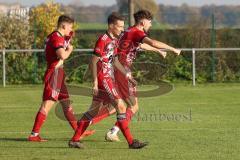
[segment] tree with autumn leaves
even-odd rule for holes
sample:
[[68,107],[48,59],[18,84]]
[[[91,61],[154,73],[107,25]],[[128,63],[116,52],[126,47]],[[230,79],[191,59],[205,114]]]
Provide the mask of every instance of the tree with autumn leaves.
[[[44,43],[48,34],[55,30],[58,18],[62,14],[61,9],[59,4],[48,1],[46,3],[42,4],[31,9],[29,16],[29,21],[25,19],[20,19],[17,17],[12,16],[12,17],[0,15],[0,31],[1,29],[0,37],[1,35],[0,44],[0,49],[30,49],[36,48],[40,49],[44,48]],[[45,64],[44,57],[45,55],[42,53],[34,53],[30,52],[22,53],[7,53],[6,57],[7,67],[6,65],[7,77],[7,83],[19,84],[24,83],[42,82],[42,78],[44,73]]]
[[45,3],[40,5],[33,8],[32,9],[30,15],[30,24],[35,38],[35,42],[36,48],[43,48],[44,46],[44,42],[46,38],[46,36],[56,29],[56,26],[58,18],[61,14],[63,14],[60,9],[60,5],[56,3],[51,2],[47,2]]
[[[48,35],[56,29],[57,22],[60,15],[64,14],[64,13],[61,9],[61,7],[59,3],[55,3],[52,1],[46,1],[46,3],[42,4],[31,9],[30,18],[30,23],[35,40],[34,41],[34,48],[44,48],[44,43],[47,36]],[[74,25],[74,30],[78,29],[80,27],[79,26],[76,22]],[[77,42],[77,41],[75,38],[73,41],[73,45],[76,46]]]

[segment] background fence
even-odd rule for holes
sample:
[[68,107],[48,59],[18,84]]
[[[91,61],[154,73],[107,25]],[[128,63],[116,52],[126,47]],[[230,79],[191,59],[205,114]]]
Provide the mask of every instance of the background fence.
[[[22,79],[23,83],[32,84],[40,82],[36,79],[42,79],[43,75],[46,65],[44,58],[44,49],[23,49],[21,50],[0,50],[1,54],[1,58],[0,62],[2,63],[1,72],[2,78],[2,84],[4,88],[8,84],[21,84],[19,80]],[[211,77],[213,77],[213,83],[216,75],[216,70],[215,68],[217,64],[211,64],[217,62],[216,58],[218,54],[223,54],[232,56],[232,54],[238,54],[237,50],[240,51],[240,48],[181,48],[182,52],[181,56],[185,56],[191,57],[191,66],[185,64],[184,63],[180,64],[182,68],[186,67],[191,74],[192,85],[195,86],[196,84],[196,80],[198,76],[198,72],[205,72],[203,71],[199,71],[198,68],[199,65],[211,65],[212,71],[210,72],[204,71]],[[75,49],[73,54],[70,57],[65,63],[65,69],[67,73],[69,82],[70,81],[82,83],[84,78],[89,77],[86,73],[88,69],[88,65],[90,56],[93,49]],[[136,61],[134,66],[134,70],[140,70],[143,72],[137,72],[135,76],[141,80],[141,76],[138,74],[142,74],[148,70],[145,77],[148,80],[157,80],[150,76],[146,76],[154,69],[162,73],[155,73],[151,75],[160,76],[157,78],[163,79],[169,76],[170,73],[167,73],[168,67],[174,64],[166,64],[169,63],[162,59],[157,60],[157,64],[153,61],[140,58],[143,61]],[[214,54],[215,62],[207,61],[208,60],[198,61],[198,56],[206,53],[210,54]],[[26,54],[28,55],[29,59],[21,61],[21,57],[17,59],[18,58],[9,58],[9,56],[14,57],[19,54],[23,56]],[[239,66],[234,66],[236,74],[240,74],[240,70]],[[42,59],[36,58],[37,53],[43,55]],[[188,77],[182,80],[190,80]],[[25,67],[29,69],[26,71]],[[139,63],[141,65],[135,65]],[[154,63],[154,67],[152,66]],[[189,69],[191,68],[191,72]],[[167,74],[168,76],[164,75]],[[224,68],[221,69],[224,70]]]

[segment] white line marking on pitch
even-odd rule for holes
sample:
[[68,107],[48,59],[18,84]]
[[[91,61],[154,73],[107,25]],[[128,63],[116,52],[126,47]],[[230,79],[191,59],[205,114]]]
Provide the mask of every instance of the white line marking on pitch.
[[[198,128],[194,129],[152,129],[148,130],[146,129],[142,130],[142,129],[136,131],[151,131],[149,132],[154,131],[191,131],[202,130],[217,131],[222,130],[220,131],[227,130],[239,130],[240,128],[222,128],[218,129],[210,128]],[[0,134],[26,134],[30,133],[30,131],[0,131]],[[42,132],[45,134],[49,134],[64,133],[71,133],[74,131],[49,131],[47,132]],[[107,130],[95,130],[98,132],[107,132]]]

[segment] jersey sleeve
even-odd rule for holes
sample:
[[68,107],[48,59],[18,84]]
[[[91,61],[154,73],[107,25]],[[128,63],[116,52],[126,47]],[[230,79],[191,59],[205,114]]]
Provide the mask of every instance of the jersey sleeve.
[[134,36],[135,38],[135,42],[142,43],[142,41],[146,36],[147,38],[147,34],[145,32],[141,31],[137,31],[136,33],[135,31],[135,36]]
[[95,45],[94,52],[93,50],[93,55],[95,55],[99,57],[103,56],[104,48],[104,42],[101,37],[97,40],[97,41]]
[[65,40],[64,37],[55,36],[51,38],[53,39],[51,40],[52,42],[52,47],[53,47],[55,51],[60,48],[64,48],[64,44]]

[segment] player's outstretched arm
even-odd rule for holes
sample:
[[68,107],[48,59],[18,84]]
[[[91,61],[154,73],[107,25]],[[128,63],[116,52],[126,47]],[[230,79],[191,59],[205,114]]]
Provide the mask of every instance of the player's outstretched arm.
[[70,43],[67,48],[66,47],[66,51],[64,48],[61,48],[57,49],[56,53],[58,57],[62,60],[64,60],[68,58],[73,50],[73,47]]
[[153,47],[160,49],[166,49],[174,52],[178,55],[180,55],[181,51],[181,50],[174,48],[162,42],[152,39],[148,37],[145,37],[142,42],[148,44]]
[[145,43],[140,43],[139,45],[140,49],[146,50],[149,51],[157,52],[158,53],[165,58],[167,54],[165,51],[161,51],[160,49],[153,47]]

